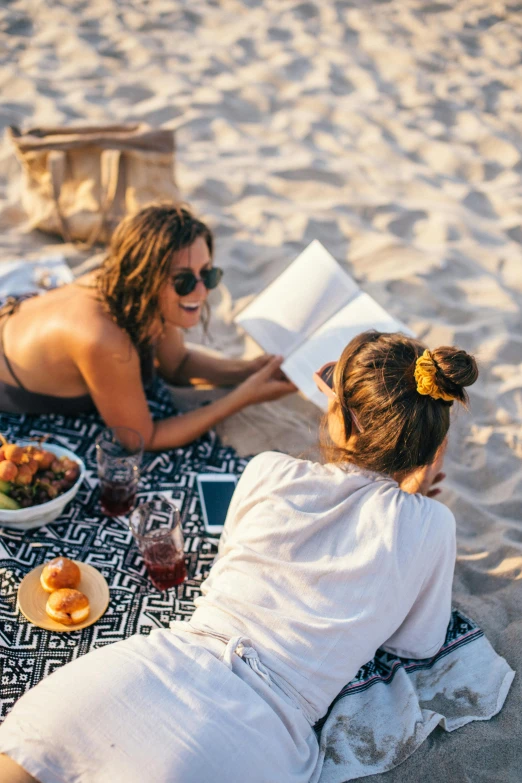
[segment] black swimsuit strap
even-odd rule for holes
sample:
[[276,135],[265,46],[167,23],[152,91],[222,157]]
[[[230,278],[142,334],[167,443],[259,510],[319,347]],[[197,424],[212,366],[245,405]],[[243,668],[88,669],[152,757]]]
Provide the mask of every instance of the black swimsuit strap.
[[9,316],[15,313],[19,308],[22,302],[29,298],[32,298],[33,294],[29,295],[25,295],[15,296],[9,296],[2,300],[0,306],[0,318],[4,316]]
[[9,317],[17,311],[22,301],[33,296],[32,294],[18,297],[8,297],[0,308],[0,317],[2,321],[0,328],[0,348],[7,367],[11,376],[19,388],[26,391],[25,387],[20,381],[14,371],[6,353],[4,343],[4,337],[5,325]]

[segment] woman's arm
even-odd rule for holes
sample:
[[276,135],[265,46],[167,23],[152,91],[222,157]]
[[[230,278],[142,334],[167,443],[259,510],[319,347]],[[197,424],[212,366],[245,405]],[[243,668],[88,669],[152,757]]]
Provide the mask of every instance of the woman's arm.
[[197,410],[175,417],[153,422],[142,385],[139,357],[127,336],[118,329],[106,334],[103,341],[91,339],[82,345],[77,352],[76,360],[96,407],[107,426],[127,426],[139,431],[144,439],[146,450],[162,450],[186,445],[232,414],[251,404],[276,399],[295,390],[294,384],[277,379],[281,357],[270,360],[264,367],[222,398]]
[[409,573],[405,573],[403,585],[406,600],[410,605],[409,611],[401,624],[382,647],[401,657],[410,658],[427,658],[436,654],[444,642],[449,621],[451,617],[452,585],[456,556],[456,543],[455,520],[451,511],[435,501],[426,501],[423,498],[422,503],[425,509],[425,518],[430,519],[430,528],[428,536]]
[[235,359],[219,356],[192,348],[188,348],[184,343],[182,332],[177,326],[167,326],[162,337],[158,343],[156,353],[160,375],[168,382],[174,385],[184,386],[199,381],[206,381],[217,386],[232,386],[237,385],[266,365],[273,357],[269,355],[264,355],[252,360]]
[[249,405],[274,400],[296,391],[296,387],[289,381],[280,379],[282,357],[272,357],[264,366],[219,400],[178,417],[166,419],[155,423],[153,436],[149,448],[153,450],[159,450],[189,443],[219,422]]
[[235,359],[211,355],[193,348],[186,350],[185,357],[178,369],[173,380],[174,384],[185,385],[201,380],[206,381],[216,386],[232,386],[238,384],[263,367],[274,357],[266,354],[251,360]]

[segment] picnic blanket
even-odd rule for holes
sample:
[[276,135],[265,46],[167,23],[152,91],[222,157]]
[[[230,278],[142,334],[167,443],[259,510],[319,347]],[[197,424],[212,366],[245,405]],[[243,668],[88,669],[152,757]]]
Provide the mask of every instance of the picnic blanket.
[[[125,524],[100,514],[94,440],[104,424],[95,413],[71,418],[58,415],[26,416],[0,414],[0,431],[10,440],[53,434],[47,443],[65,446],[81,456],[87,467],[86,478],[76,497],[53,524],[26,532],[0,527],[0,718],[4,717],[15,702],[24,692],[57,668],[95,648],[112,643],[136,633],[147,634],[154,628],[167,627],[172,620],[188,620],[193,610],[193,603],[217,553],[216,541],[205,538],[195,480],[198,472],[241,473],[248,460],[237,456],[233,449],[223,446],[214,433],[209,433],[187,447],[144,456],[139,498],[142,502],[160,493],[173,500],[181,512],[189,579],[180,587],[161,594],[153,588],[147,578],[143,561]],[[505,660],[496,654],[478,626],[455,610],[444,647],[433,659],[412,662],[380,651],[340,693],[323,720],[316,727],[321,749],[321,761],[315,779],[321,783],[339,783],[390,769],[408,757],[439,722],[448,732],[467,722],[489,718],[501,708],[514,675]],[[110,587],[110,604],[104,616],[91,627],[71,633],[51,633],[31,625],[16,609],[16,596],[19,583],[30,569],[60,554],[88,563],[101,570]],[[154,419],[175,414],[169,389],[157,379],[149,394],[149,403]]]

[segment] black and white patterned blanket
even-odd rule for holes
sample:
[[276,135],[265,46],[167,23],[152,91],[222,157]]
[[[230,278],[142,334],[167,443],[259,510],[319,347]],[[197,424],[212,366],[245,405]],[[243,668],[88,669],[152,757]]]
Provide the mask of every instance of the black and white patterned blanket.
[[[95,438],[104,425],[97,414],[86,414],[73,418],[56,415],[32,417],[0,414],[0,431],[11,441],[50,434],[48,443],[63,446],[77,453],[86,463],[86,477],[76,497],[53,524],[25,532],[0,527],[0,720],[5,717],[16,700],[27,690],[57,668],[95,648],[127,638],[134,633],[147,634],[157,627],[168,627],[170,621],[190,618],[196,596],[217,552],[216,542],[205,537],[195,479],[198,472],[241,473],[248,460],[237,456],[232,448],[222,446],[215,434],[209,433],[189,446],[158,454],[145,453],[138,499],[145,501],[159,493],[174,500],[181,513],[189,578],[182,586],[162,593],[152,587],[131,534],[122,522],[101,515],[95,453]],[[491,716],[493,700],[500,707],[498,691],[513,676],[505,661],[495,654],[479,628],[460,613],[454,610],[444,647],[434,658],[423,661],[407,661],[379,650],[374,659],[360,669],[355,679],[342,690],[317,728],[325,763],[319,779],[323,783],[381,771],[397,764],[387,753],[381,754],[381,761],[368,767],[356,759],[357,742],[341,730],[347,718],[355,729],[361,713],[370,726],[380,724],[383,716],[382,694],[387,692],[386,705],[391,717],[400,714],[407,691],[413,687],[419,705],[430,676],[418,687],[411,684],[428,671],[439,683],[441,662],[451,654],[457,661],[463,647],[475,647],[483,670],[488,670],[490,680],[479,708],[458,710],[462,722]],[[92,626],[68,634],[45,631],[30,624],[17,610],[16,599],[19,582],[34,567],[60,554],[91,564],[101,571],[110,587],[110,603],[105,615]],[[149,403],[154,419],[175,414],[168,388],[158,379],[149,394]],[[413,730],[417,742],[409,742],[410,753],[423,739],[417,721]],[[435,713],[424,721],[425,734],[433,729]],[[389,734],[383,740],[388,750],[394,749]],[[442,688],[449,684],[442,678]],[[497,672],[491,681],[491,670]]]
[[[139,493],[140,500],[145,501],[159,493],[174,500],[181,511],[189,578],[181,587],[162,593],[154,589],[146,574],[145,567],[129,531],[121,522],[103,516],[100,509],[94,440],[104,425],[97,414],[86,414],[73,418],[56,415],[26,416],[0,414],[0,431],[10,440],[51,434],[48,443],[66,447],[78,454],[86,463],[86,477],[77,495],[57,521],[47,526],[24,532],[0,526],[0,672],[1,718],[5,716],[16,700],[29,688],[56,668],[94,648],[121,640],[135,633],[147,634],[154,628],[168,626],[170,619],[185,620],[191,615],[195,598],[216,554],[216,543],[204,535],[195,478],[200,472],[241,473],[247,463],[247,459],[239,459],[233,449],[223,447],[213,432],[204,436],[190,446],[158,454],[144,454]],[[110,587],[110,604],[104,616],[91,627],[71,633],[52,633],[31,625],[16,609],[16,598],[19,582],[31,569],[60,554],[91,564],[102,572]],[[157,380],[149,397],[149,404],[155,419],[174,414],[168,389]]]

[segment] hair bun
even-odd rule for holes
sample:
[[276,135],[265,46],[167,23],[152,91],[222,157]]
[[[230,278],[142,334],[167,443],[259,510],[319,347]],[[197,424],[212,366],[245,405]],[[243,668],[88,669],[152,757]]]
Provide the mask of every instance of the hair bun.
[[450,346],[442,346],[430,352],[437,367],[437,383],[442,391],[453,396],[461,402],[467,402],[467,395],[463,388],[472,385],[478,378],[478,368],[474,357],[463,350]]

